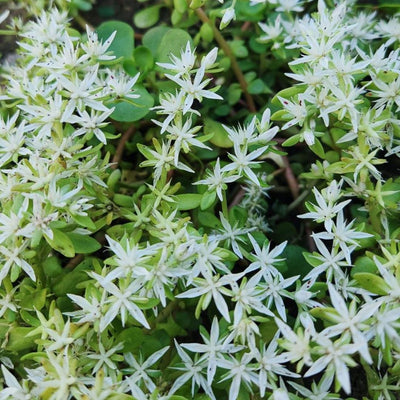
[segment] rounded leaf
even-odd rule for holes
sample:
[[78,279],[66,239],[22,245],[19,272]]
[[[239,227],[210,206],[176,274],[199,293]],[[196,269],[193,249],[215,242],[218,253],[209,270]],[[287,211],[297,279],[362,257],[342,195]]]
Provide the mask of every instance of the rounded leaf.
[[119,21],[113,21],[115,20],[102,23],[97,29],[98,38],[104,41],[109,38],[112,33],[116,31],[115,37],[109,48],[117,58],[123,57],[124,58],[130,58],[132,54],[134,47],[134,32],[131,26],[126,23]]
[[160,26],[153,28],[146,32],[143,37],[142,40],[142,44],[149,49],[152,53],[154,57],[157,55],[158,50],[162,37],[172,28],[165,26]]
[[133,20],[135,25],[139,28],[143,29],[148,28],[154,25],[158,22],[159,18],[161,5],[155,5],[146,8],[142,10],[135,14]]
[[141,97],[130,100],[124,100],[117,103],[111,103],[109,107],[115,107],[114,111],[110,117],[116,121],[123,122],[130,122],[137,121],[143,118],[150,110],[154,103],[154,99],[149,93],[143,86],[137,86],[135,89],[135,94],[137,94]]
[[170,57],[172,54],[179,57],[181,53],[181,50],[185,49],[188,42],[193,45],[192,39],[188,32],[181,29],[169,29],[164,35],[161,40],[160,44],[158,48],[157,57],[156,57],[158,62],[166,63],[170,62]]

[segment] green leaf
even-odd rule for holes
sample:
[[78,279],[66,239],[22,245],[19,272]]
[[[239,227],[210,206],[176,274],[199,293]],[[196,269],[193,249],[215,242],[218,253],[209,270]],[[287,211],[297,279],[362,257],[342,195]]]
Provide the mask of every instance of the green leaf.
[[32,348],[36,347],[35,340],[41,335],[39,334],[32,336],[26,336],[36,328],[28,327],[12,327],[8,333],[8,340],[5,348],[7,351],[16,352],[25,351]]
[[158,22],[159,19],[160,9],[163,5],[155,5],[146,8],[134,14],[133,22],[138,28],[145,29],[150,27],[154,25]]
[[173,316],[169,316],[166,322],[158,323],[157,325],[157,329],[164,329],[168,334],[171,338],[174,337],[183,336],[187,335],[187,333],[180,325],[176,323],[172,317]]
[[337,319],[338,315],[338,311],[335,308],[331,307],[316,307],[310,310],[311,315],[320,319],[331,322],[335,322],[335,316]]
[[313,145],[309,146],[310,149],[317,155],[321,158],[325,158],[325,152],[321,143],[318,139],[315,139],[315,141]]
[[71,215],[72,219],[78,224],[83,227],[87,228],[92,231],[94,231],[96,230],[96,226],[89,216],[75,215]]
[[142,301],[138,300],[135,300],[135,303],[140,304],[141,311],[142,310],[151,309],[158,305],[160,301],[158,299],[152,298],[147,298]]
[[90,11],[92,8],[92,3],[88,0],[72,0],[71,3],[71,8],[75,7],[82,11]]
[[290,115],[288,114],[286,110],[282,109],[275,112],[271,115],[271,120],[274,121],[287,121],[291,119]]
[[393,359],[391,342],[387,334],[386,335],[386,342],[384,347],[383,345],[383,358],[386,363],[388,366],[392,366],[393,364]]
[[[20,311],[20,315],[23,321],[27,324],[32,326],[33,327],[37,327],[41,325],[41,322],[34,316],[27,311],[22,309]],[[1,330],[1,325],[0,328],[0,338],[2,337]]]
[[120,169],[114,169],[116,170],[112,171],[107,180],[107,185],[110,190],[115,191],[116,185],[119,183],[122,173]]
[[366,256],[361,256],[363,257],[358,257],[355,262],[353,268],[351,268],[350,273],[353,278],[356,273],[373,273],[377,271],[377,268],[375,262],[370,258]]
[[131,328],[123,329],[116,339],[116,343],[123,343],[123,352],[135,352],[139,349],[142,344],[144,340],[144,334],[141,328],[135,327],[129,327]]
[[115,393],[117,394],[112,394],[108,397],[106,398],[109,400],[136,400],[130,395],[119,393]]
[[92,268],[92,262],[87,259],[82,262],[73,270],[65,274],[58,279],[52,288],[55,295],[59,297],[66,295],[67,293],[74,294],[79,293],[79,289],[77,287],[82,281],[88,280],[88,276],[86,272]]
[[137,68],[137,64],[136,64],[134,59],[132,58],[128,58],[130,59],[125,59],[122,64],[125,72],[129,75],[134,77],[135,76],[139,73],[139,70]]
[[159,26],[154,28],[153,28],[146,32],[143,37],[142,39],[142,43],[145,47],[149,48],[152,53],[154,57],[156,57],[161,41],[163,37],[168,31],[172,29],[172,28],[165,26]]
[[229,42],[229,44],[232,51],[237,58],[244,58],[248,57],[248,50],[246,46],[245,45],[243,40],[236,40]]
[[41,310],[44,306],[46,302],[47,289],[43,289],[41,290],[37,290],[30,294],[26,295],[24,295],[20,302],[20,305],[23,309],[28,310]]
[[223,128],[222,124],[211,119],[207,118],[204,122],[204,132],[206,135],[213,134],[209,141],[216,146],[223,148],[229,148],[233,146],[233,144],[228,136],[228,132]]
[[141,143],[137,143],[137,147],[140,152],[141,153],[142,153],[144,157],[148,159],[152,159],[153,157],[150,147],[145,145]]
[[236,2],[235,10],[237,14],[237,18],[239,18],[239,20],[243,19],[246,21],[259,21],[263,11],[265,8],[265,4],[259,4],[251,5],[251,3],[247,0],[240,0]]
[[185,13],[188,8],[188,5],[186,0],[174,0],[174,8],[179,12],[182,14]]
[[205,210],[212,206],[216,199],[216,192],[214,191],[207,191],[202,195],[200,205],[200,209],[204,211]]
[[240,83],[234,83],[230,85],[228,89],[228,95],[227,100],[228,98],[228,104],[232,106],[233,105],[237,103],[240,99],[242,94],[242,90],[239,84]]
[[178,210],[186,211],[187,210],[191,210],[197,208],[200,204],[201,200],[203,196],[202,194],[193,193],[189,193],[187,194],[180,194],[175,196]]
[[185,49],[188,42],[193,46],[193,42],[191,37],[188,32],[181,29],[175,29],[175,28],[167,31],[163,36],[159,45],[156,58],[158,62],[167,63],[165,62],[170,62],[170,57],[172,54],[179,57],[182,51]]
[[109,104],[109,107],[116,107],[111,115],[111,118],[119,122],[130,122],[137,121],[143,118],[150,110],[154,103],[154,99],[144,87],[138,84],[135,88],[135,94],[137,94],[141,97],[137,98],[131,100],[133,101],[124,100],[116,103]]
[[116,193],[113,197],[113,202],[119,206],[127,208],[132,208],[134,203],[132,197],[127,195]]
[[279,107],[282,107],[282,105],[279,99],[278,100],[278,96],[286,99],[289,100],[293,97],[300,93],[304,92],[306,88],[306,85],[297,85],[299,86],[295,86],[284,89],[279,92],[275,95],[271,101],[272,104]]
[[381,191],[383,196],[384,196],[384,201],[386,206],[392,208],[396,208],[398,205],[400,201],[400,183],[398,182],[393,182],[391,178],[385,183],[383,184],[380,191]]
[[315,268],[319,266],[321,262],[317,256],[318,256],[318,253],[314,252],[313,253],[303,252],[302,254],[305,259],[308,263],[309,265]]
[[214,213],[202,211],[198,213],[198,219],[201,225],[211,228],[216,229],[214,228],[219,228],[221,225],[220,220],[213,214]]
[[190,4],[189,5],[190,8],[192,9],[196,9],[201,7],[205,4],[205,0],[191,0]]
[[256,35],[252,35],[248,43],[249,43],[249,48],[254,52],[258,54],[266,54],[268,50],[268,46],[266,44],[258,42],[258,38]]
[[200,29],[200,34],[203,40],[207,41],[205,42],[210,42],[212,41],[214,37],[214,33],[211,26],[207,23],[203,23],[203,24]]
[[140,46],[136,48],[135,49],[133,55],[135,62],[135,63],[139,68],[139,69],[143,71],[147,71],[151,69],[154,65],[154,59],[152,53],[149,48],[148,48],[144,46]]
[[169,397],[168,396],[169,400],[188,400],[187,398],[182,396],[177,395],[173,395]]
[[248,86],[248,92],[251,94],[260,94],[265,93],[265,92],[267,88],[264,82],[260,79],[255,79],[255,80],[251,82]]
[[104,41],[109,38],[112,33],[116,30],[116,35],[114,39],[109,48],[117,58],[123,57],[124,58],[131,58],[134,47],[134,32],[131,26],[124,22],[118,21],[113,20],[102,23],[97,29],[98,38]]
[[183,18],[183,14],[178,11],[179,10],[174,9],[171,14],[171,24],[174,26],[178,24],[182,19]]
[[298,143],[301,138],[301,135],[299,134],[297,134],[285,140],[282,144],[283,147],[289,147],[294,145]]
[[218,117],[222,117],[227,116],[230,112],[232,108],[227,104],[223,104],[218,106],[213,110]]
[[100,249],[101,245],[97,240],[92,237],[87,235],[83,235],[70,232],[72,233],[67,233],[67,235],[73,244],[76,253],[81,254],[89,254],[94,252]]
[[273,338],[277,331],[277,326],[274,320],[272,319],[268,321],[263,323],[259,325],[261,337],[262,337],[263,341],[268,342],[270,342]]
[[379,295],[387,295],[390,291],[390,287],[386,283],[383,278],[374,274],[369,273],[365,272],[366,273],[355,273],[353,277],[362,288]]
[[310,266],[307,261],[303,255],[305,249],[300,246],[296,245],[292,245],[288,244],[285,248],[280,257],[280,258],[286,258],[287,272],[284,273],[285,276],[291,276],[300,275],[300,280],[304,276],[311,270]]
[[50,256],[42,263],[43,271],[46,276],[52,278],[58,276],[61,272],[62,274],[62,269],[60,261],[58,257],[54,256]]
[[66,234],[59,230],[55,229],[52,230],[53,234],[53,238],[51,240],[46,234],[45,236],[46,240],[53,249],[59,252],[66,257],[71,258],[75,256],[75,250],[72,242]]

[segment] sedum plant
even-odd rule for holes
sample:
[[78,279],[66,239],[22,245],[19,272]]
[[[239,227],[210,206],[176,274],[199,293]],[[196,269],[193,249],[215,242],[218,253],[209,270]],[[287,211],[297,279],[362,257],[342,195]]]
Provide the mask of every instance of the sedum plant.
[[4,60],[1,69],[0,112],[0,300],[1,380],[0,399],[84,400],[287,399],[395,399],[399,397],[400,363],[399,177],[399,26],[398,7],[385,5],[373,11],[354,2],[244,1],[138,1],[132,24],[112,19],[92,28],[82,17],[92,2],[76,1],[27,2],[25,19],[2,14],[3,34],[17,35],[17,54]]

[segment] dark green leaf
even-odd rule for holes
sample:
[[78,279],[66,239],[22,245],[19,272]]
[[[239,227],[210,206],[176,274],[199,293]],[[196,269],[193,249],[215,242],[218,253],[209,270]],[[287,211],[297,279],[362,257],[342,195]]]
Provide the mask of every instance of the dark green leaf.
[[282,253],[278,258],[286,258],[287,272],[284,274],[287,276],[291,276],[300,275],[300,278],[304,276],[311,270],[310,266],[307,262],[302,253],[306,250],[304,248],[297,245],[292,245],[288,244]]
[[255,80],[251,82],[248,86],[248,92],[251,94],[261,94],[266,92],[267,88],[264,82],[260,79],[255,79]]

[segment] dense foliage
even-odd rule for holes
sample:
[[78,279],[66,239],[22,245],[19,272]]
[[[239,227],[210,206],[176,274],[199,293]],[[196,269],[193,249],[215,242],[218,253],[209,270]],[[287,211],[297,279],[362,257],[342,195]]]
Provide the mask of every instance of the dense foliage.
[[400,180],[398,176],[400,147],[400,20],[396,4],[384,3],[375,10],[352,1],[239,0],[137,1],[131,25],[113,18],[93,27],[84,20],[84,12],[101,7],[86,0],[8,2],[10,10],[2,14],[3,35],[17,35],[17,54],[4,54],[1,70],[0,109],[0,357],[2,376],[0,399],[84,400],[287,399],[397,399],[400,392]]

